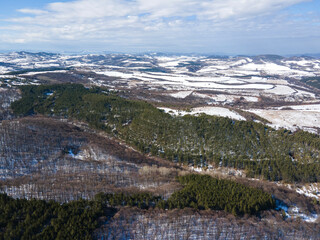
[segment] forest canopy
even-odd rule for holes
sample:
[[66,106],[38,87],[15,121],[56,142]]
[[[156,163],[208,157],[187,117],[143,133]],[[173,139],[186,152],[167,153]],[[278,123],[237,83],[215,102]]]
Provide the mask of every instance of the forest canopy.
[[260,211],[275,208],[275,201],[270,194],[266,193],[259,189],[253,188],[228,180],[221,180],[213,178],[207,175],[200,175],[192,174],[178,177],[178,181],[185,187],[181,190],[176,192],[165,202],[161,203],[170,209],[190,207],[198,209],[224,210],[234,215],[253,214],[257,213]]
[[283,180],[287,182],[315,182],[320,181],[320,139],[318,135],[313,134],[302,131],[292,132],[284,129],[276,130],[265,125],[251,121],[237,121],[227,118],[203,115],[199,116],[172,116],[143,101],[135,101],[122,98],[106,90],[97,87],[89,89],[79,84],[62,84],[58,85],[21,86],[22,98],[11,105],[15,114],[22,115],[42,114],[55,117],[71,118],[86,122],[92,127],[105,131],[135,147],[141,152],[164,158],[177,163],[205,167],[209,165],[237,168],[245,170],[248,177],[261,177],[268,180],[277,181]]
[[188,207],[198,210],[200,209],[223,210],[236,216],[246,214],[255,214],[263,210],[271,209],[275,207],[275,201],[270,194],[266,193],[259,189],[253,188],[228,180],[219,180],[206,175],[187,175],[178,177],[178,181],[182,184],[183,188],[173,193],[169,199],[165,200],[158,196],[155,196],[150,193],[142,192],[129,194],[121,193],[99,193],[91,200],[84,200],[82,199],[61,204],[54,201],[15,199],[4,194],[0,194],[0,239],[39,239],[43,240],[48,239],[92,239],[94,230],[96,229],[108,219],[116,214],[121,207],[136,207],[140,209],[158,208],[161,209],[180,209]]

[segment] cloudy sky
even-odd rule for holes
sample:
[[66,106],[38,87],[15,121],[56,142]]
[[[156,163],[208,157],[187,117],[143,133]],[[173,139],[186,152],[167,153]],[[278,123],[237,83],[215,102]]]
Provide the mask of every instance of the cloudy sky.
[[122,52],[140,52],[153,51],[160,52],[236,54],[260,54],[264,53],[285,54],[320,53],[320,0],[154,0],[64,0],[60,1],[48,0],[0,0],[0,50],[65,51],[78,51],[97,52],[101,51]]

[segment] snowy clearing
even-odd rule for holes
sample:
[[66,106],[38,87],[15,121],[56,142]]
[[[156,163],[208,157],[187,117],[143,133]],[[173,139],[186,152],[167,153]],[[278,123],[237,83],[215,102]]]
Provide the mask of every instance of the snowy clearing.
[[296,91],[295,90],[288,86],[282,85],[276,85],[275,88],[269,89],[264,91],[264,92],[269,93],[275,94],[278,95],[290,95],[296,93]]
[[218,107],[199,107],[197,108],[193,108],[189,111],[178,110],[167,108],[158,108],[164,110],[165,112],[170,114],[175,115],[183,116],[188,114],[193,115],[205,114],[213,116],[228,117],[232,119],[239,120],[244,120],[246,119],[239,114],[226,108]]
[[192,94],[192,91],[182,91],[178,92],[169,94],[167,94],[175,98],[183,98],[181,99],[185,98],[191,94]]
[[[257,114],[257,115],[266,119],[271,122],[272,122],[271,126],[277,128],[285,128],[294,131],[298,129],[304,129],[311,132],[317,132],[312,128],[318,128],[320,125],[320,112],[318,108],[318,110],[275,110],[271,109],[261,110],[262,109],[257,110],[251,109],[250,112]],[[316,105],[315,109],[320,105]],[[310,106],[309,104],[305,106]],[[293,106],[286,106],[289,107]]]

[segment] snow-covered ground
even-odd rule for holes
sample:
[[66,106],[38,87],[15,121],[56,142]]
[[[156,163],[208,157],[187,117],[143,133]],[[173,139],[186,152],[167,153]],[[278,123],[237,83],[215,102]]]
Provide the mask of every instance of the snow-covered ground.
[[318,220],[319,216],[319,215],[315,213],[307,214],[302,211],[301,210],[300,208],[294,205],[290,206],[288,206],[282,202],[280,201],[276,201],[276,209],[279,210],[283,210],[285,213],[285,217],[288,218],[299,218],[304,221],[307,222],[315,222]]
[[200,98],[205,98],[210,99],[216,102],[221,103],[231,103],[236,101],[242,99],[248,102],[258,102],[259,100],[259,98],[254,96],[236,95],[228,94],[206,94],[195,92],[193,92],[192,95],[193,96]]
[[296,190],[298,193],[304,195],[308,197],[315,198],[315,199],[320,200],[320,184],[318,183],[311,183],[306,185],[305,185],[301,187],[297,187]]
[[275,108],[280,110],[288,108],[295,110],[308,111],[314,112],[312,111],[319,112],[320,112],[320,104],[309,104],[307,105],[294,105],[286,106],[277,108]]
[[[240,115],[226,108],[212,107],[213,103],[220,106],[236,104],[239,99],[242,104],[249,103],[259,103],[265,97],[280,101],[296,103],[307,103],[320,102],[320,95],[307,85],[296,84],[302,77],[320,77],[320,60],[316,59],[300,57],[286,58],[270,56],[246,57],[222,57],[190,56],[161,56],[154,54],[135,55],[125,54],[103,54],[73,55],[49,54],[44,53],[34,54],[24,52],[0,54],[0,74],[2,79],[19,78],[36,78],[36,74],[47,72],[42,71],[32,72],[38,68],[49,67],[74,68],[83,72],[89,72],[88,83],[92,85],[103,86],[117,90],[117,85],[121,85],[121,89],[126,88],[130,90],[139,88],[156,91],[160,89],[163,94],[181,100],[191,96],[208,105],[209,107],[193,109],[189,112],[170,110],[175,114],[207,114],[228,117],[239,120],[245,120]],[[303,106],[290,106],[292,110],[270,109],[251,109],[250,111],[272,122],[272,127],[283,127],[293,130],[300,128],[314,132],[319,125],[320,114],[319,107],[309,105]],[[7,72],[20,70],[33,68],[33,71],[17,76],[2,75]],[[19,85],[28,83],[21,80],[17,81],[13,80],[12,85]],[[104,76],[113,77],[111,81]],[[38,82],[33,80],[31,82],[36,84]]]
[[[210,58],[203,56],[162,56],[146,55],[136,56],[128,54],[114,54],[100,55],[96,54],[80,55],[71,55],[49,54],[44,53],[34,54],[23,52],[18,53],[0,54],[0,64],[2,61],[5,65],[0,65],[0,73],[11,71],[25,69],[33,69],[47,67],[71,67],[82,68],[101,74],[122,79],[128,81],[132,79],[137,79],[153,85],[164,86],[169,89],[191,90],[198,89],[236,89],[240,90],[251,89],[266,91],[270,91],[275,94],[289,94],[295,91],[284,87],[287,83],[286,76],[300,78],[306,76],[320,76],[320,60],[316,59],[303,58],[289,59],[284,58],[280,61],[276,61],[263,59],[257,60],[253,57]],[[156,71],[161,67],[161,71]]]
[[244,90],[249,89],[264,90],[273,89],[275,85],[257,81],[258,82],[247,82],[242,80],[238,80],[228,77],[221,77],[215,76],[211,77],[197,76],[191,76],[183,74],[169,74],[161,73],[163,74],[148,73],[135,71],[129,72],[107,71],[95,71],[95,73],[104,75],[112,77],[118,77],[124,79],[134,79],[139,80],[143,83],[147,83],[150,85],[155,86],[164,87],[169,90],[172,89],[188,90],[205,89],[231,89]]
[[191,94],[192,94],[192,91],[179,91],[181,92],[170,93],[169,95],[175,98],[185,98]]
[[314,105],[307,105],[289,106],[281,107],[273,109],[253,109],[249,110],[249,111],[258,115],[266,119],[272,123],[271,126],[275,128],[285,128],[294,131],[298,129],[302,129],[310,132],[317,133],[317,130],[320,126],[320,107],[319,103]]
[[[32,54],[21,52],[22,53],[0,54],[0,61],[10,65],[10,70],[32,69],[43,67],[67,67],[88,68],[96,73],[119,78],[125,80],[136,79],[156,85],[161,85],[171,89],[181,89],[188,88],[188,90],[201,89],[241,89],[239,90],[252,89],[261,90],[276,94],[289,94],[296,91],[283,87],[287,82],[284,77],[293,76],[299,78],[306,76],[320,76],[320,61],[316,59],[313,60],[301,58],[294,60],[285,58],[280,61],[274,62],[271,60],[263,60],[256,61],[251,57],[209,58],[202,56],[159,56],[145,55],[139,56],[110,54],[112,55],[77,55],[41,54]],[[8,71],[8,67],[0,65],[0,73]],[[164,69],[160,72],[151,70],[159,67]],[[188,66],[195,70],[190,72]],[[273,74],[275,78],[270,78]],[[264,77],[268,74],[268,78]]]
[[0,74],[3,74],[8,72],[8,68],[0,66]]
[[205,114],[213,116],[228,117],[232,119],[239,120],[244,120],[246,119],[236,112],[232,111],[227,108],[219,107],[213,107],[207,106],[209,107],[199,107],[190,109],[190,111],[177,110],[169,108],[158,108],[164,110],[165,112],[170,114],[175,115],[183,116],[188,114],[193,115]]
[[31,72],[26,73],[19,75],[22,76],[32,76],[38,74],[53,73],[65,73],[68,71],[64,70],[57,70],[53,71],[47,71]]
[[290,87],[289,86],[281,85],[276,85],[274,88],[265,90],[265,93],[271,93],[277,95],[290,95],[296,93],[296,91]]
[[239,68],[242,69],[249,71],[266,71],[266,72],[279,74],[289,72],[292,70],[289,67],[283,66],[273,63],[264,63],[260,64],[254,63],[248,63],[248,64],[240,66]]

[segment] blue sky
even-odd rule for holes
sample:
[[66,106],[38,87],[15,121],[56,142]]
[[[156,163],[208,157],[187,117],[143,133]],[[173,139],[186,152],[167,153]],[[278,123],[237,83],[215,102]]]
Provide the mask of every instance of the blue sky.
[[320,53],[320,0],[190,0],[58,0],[19,0],[7,1],[1,0],[0,15],[0,50],[59,51],[73,51],[100,52],[104,51],[125,52],[144,52],[148,51],[190,53],[257,54],[289,54]]

